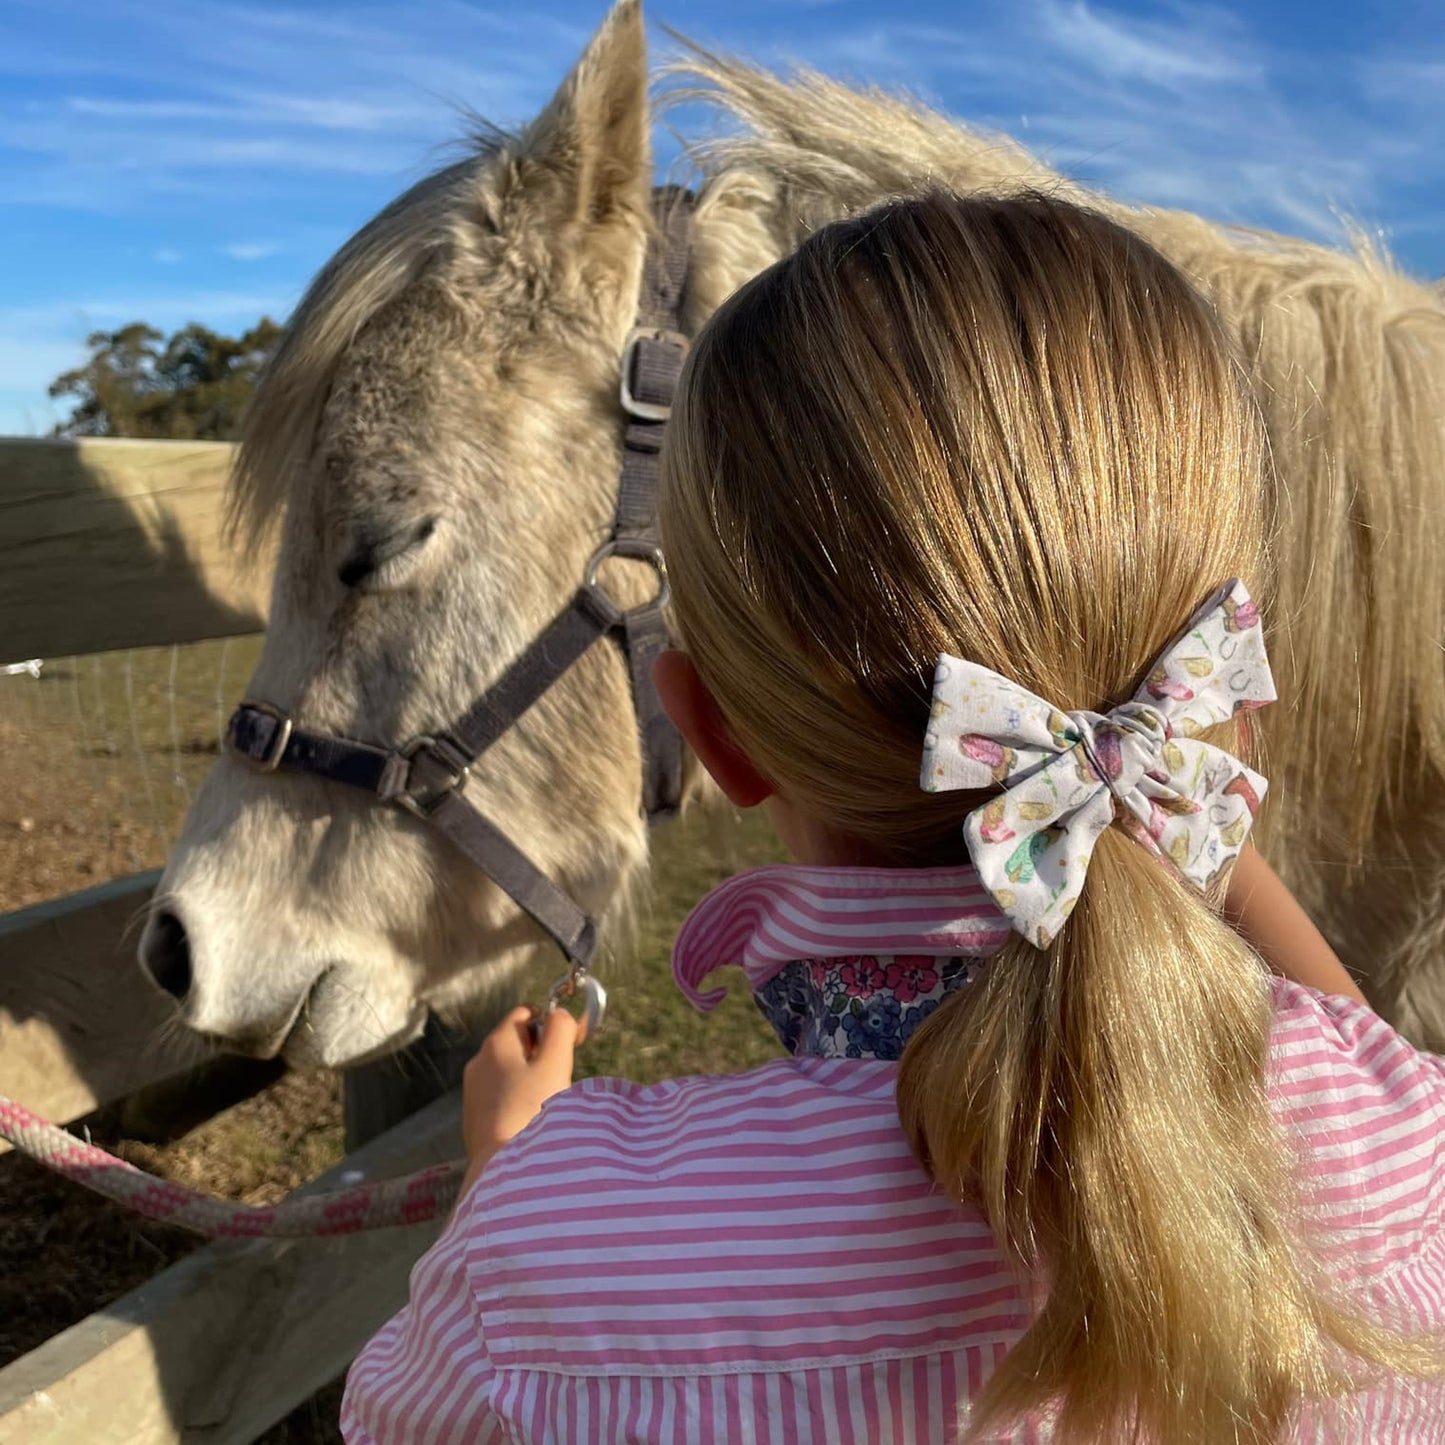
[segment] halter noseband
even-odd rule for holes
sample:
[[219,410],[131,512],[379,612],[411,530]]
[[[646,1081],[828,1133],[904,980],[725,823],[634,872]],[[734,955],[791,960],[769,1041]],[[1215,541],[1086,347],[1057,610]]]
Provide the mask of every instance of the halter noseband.
[[[658,458],[688,340],[679,329],[694,197],[683,188],[667,186],[653,192],[657,232],[648,242],[638,318],[622,353],[620,400],[626,419],[622,467],[612,535],[589,559],[581,586],[566,607],[464,714],[442,730],[418,736],[395,748],[305,730],[281,709],[257,699],[243,702],[230,718],[226,740],[231,752],[261,772],[300,772],[363,790],[380,802],[402,808],[447,837],[558,944],[571,970],[557,987],[579,985],[593,962],[598,944],[595,921],[464,795],[472,766],[576,660],[604,635],[616,637],[627,660],[643,756],[643,810],[650,824],[676,814],[682,792],[682,745],[651,683],[652,662],[669,641],[664,612],[669,590],[657,529]],[[653,567],[659,585],[652,599],[623,610],[598,583],[601,565],[614,556],[644,561]]]

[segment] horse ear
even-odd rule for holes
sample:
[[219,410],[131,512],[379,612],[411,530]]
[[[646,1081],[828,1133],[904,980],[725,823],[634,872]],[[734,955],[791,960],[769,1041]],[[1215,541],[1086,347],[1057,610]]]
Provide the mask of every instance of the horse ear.
[[641,236],[651,188],[650,118],[648,105],[646,39],[640,0],[618,0],[547,107],[522,136],[514,199],[535,218],[551,224],[621,225]]

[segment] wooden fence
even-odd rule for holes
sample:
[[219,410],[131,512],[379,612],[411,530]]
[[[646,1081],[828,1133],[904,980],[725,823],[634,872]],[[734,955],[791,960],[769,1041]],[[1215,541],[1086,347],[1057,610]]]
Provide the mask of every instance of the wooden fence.
[[[244,1445],[338,1373],[373,1330],[404,1301],[409,1266],[438,1230],[435,1224],[327,1240],[228,1243],[204,1247],[112,1305],[0,1371],[0,1444],[156,1445],[184,1441]],[[5,439],[0,448],[0,663],[255,633],[263,625],[268,565],[237,566],[223,544],[220,503],[232,450],[223,444],[110,441],[62,442]],[[129,925],[152,891],[158,875],[146,873],[0,916],[0,1091],[56,1121],[70,1121],[193,1068],[202,1049],[159,1032],[169,1006],[140,976]],[[316,1184],[386,1177],[455,1156],[459,1139],[458,1103],[449,1095],[369,1144]]]

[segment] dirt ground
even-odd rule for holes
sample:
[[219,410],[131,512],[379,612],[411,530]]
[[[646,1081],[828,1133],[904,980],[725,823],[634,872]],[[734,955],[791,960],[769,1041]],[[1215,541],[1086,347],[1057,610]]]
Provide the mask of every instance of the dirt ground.
[[[162,864],[187,802],[215,755],[219,724],[240,691],[254,659],[255,642],[245,641],[48,663],[42,680],[0,677],[0,913]],[[641,1080],[748,1067],[777,1052],[776,1042],[740,992],[706,1020],[690,1010],[670,983],[665,966],[671,938],[686,908],[709,886],[747,862],[777,855],[771,835],[751,820],[730,831],[713,823],[674,823],[658,837],[654,906],[639,921],[634,958],[617,961],[607,1029],[578,1062],[581,1073],[617,1073]],[[0,1158],[0,1367],[110,1302],[198,1246],[192,1235],[143,1221],[11,1153]],[[101,1119],[92,1122],[95,1139],[144,1169],[238,1200],[269,1203],[316,1176],[343,1154],[339,1075],[290,1075],[171,1142],[156,1144],[121,1137]],[[330,1445],[337,1440],[338,1381],[261,1436],[264,1445]]]

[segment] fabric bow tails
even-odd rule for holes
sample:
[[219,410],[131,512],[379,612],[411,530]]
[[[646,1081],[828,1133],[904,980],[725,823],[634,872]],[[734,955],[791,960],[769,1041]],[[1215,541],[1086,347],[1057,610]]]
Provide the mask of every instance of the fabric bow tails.
[[1135,838],[1203,890],[1240,854],[1267,783],[1232,755],[1199,739],[1196,734],[1244,709],[1261,707],[1277,697],[1265,653],[1259,614],[1241,581],[1233,580],[1207,601],[1157,661],[1135,698],[1104,715],[1088,711],[1066,713],[987,668],[946,655],[939,658],[920,780],[925,791],[1004,789],[966,819],[964,831],[969,852],[983,882],[1017,931],[1040,949],[1052,943],[1080,895],[1095,840],[1116,817]]

